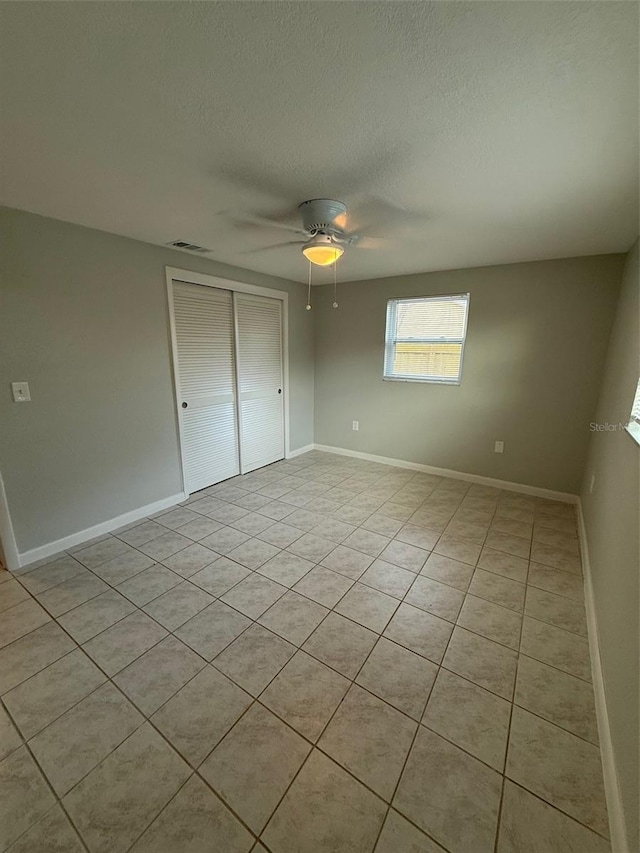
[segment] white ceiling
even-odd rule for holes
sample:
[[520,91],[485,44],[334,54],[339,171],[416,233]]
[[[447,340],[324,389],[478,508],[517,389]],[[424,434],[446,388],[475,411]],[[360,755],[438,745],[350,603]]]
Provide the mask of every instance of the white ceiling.
[[341,280],[546,258],[626,251],[638,233],[638,4],[627,2],[394,2],[63,3],[0,3],[3,146],[0,203],[158,244],[181,238],[212,248],[213,259],[302,281],[308,271],[297,246],[246,254],[247,250],[288,239],[285,231],[236,227],[228,214],[281,214],[308,197],[327,196],[354,203],[369,194],[425,214],[417,227],[378,250],[348,249],[339,266]]

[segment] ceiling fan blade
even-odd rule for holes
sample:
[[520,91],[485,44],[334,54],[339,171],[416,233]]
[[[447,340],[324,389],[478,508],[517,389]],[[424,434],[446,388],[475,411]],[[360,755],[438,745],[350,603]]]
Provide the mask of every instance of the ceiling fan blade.
[[233,224],[240,228],[246,228],[267,227],[286,231],[304,236],[307,234],[301,228],[290,225],[276,218],[265,216],[249,214],[243,214],[242,217],[232,217]]
[[278,199],[282,202],[296,197],[297,189],[286,177],[274,175],[273,170],[265,163],[257,164],[255,157],[236,157],[235,161],[218,165],[216,172],[219,177],[238,188],[250,191],[255,198],[256,193],[272,199]]
[[239,254],[249,254],[272,250],[282,248],[286,246],[299,245],[303,245],[305,241],[300,241],[295,240],[279,243],[273,244],[266,246],[258,247],[254,249],[246,250]]
[[342,147],[341,142],[319,162],[311,176],[313,180],[309,186],[316,185],[323,193],[335,198],[347,200],[370,193],[372,188],[386,184],[404,172],[410,157],[410,152],[405,145],[389,140],[380,140],[372,147],[368,142],[366,156],[359,157],[355,162],[350,156],[348,165],[343,165]]
[[387,234],[395,232],[414,230],[425,225],[430,220],[427,215],[419,211],[412,211],[381,197],[369,196],[360,202],[350,206],[349,211],[347,236],[358,233],[374,236],[382,233]]
[[351,245],[355,248],[368,250],[372,249],[376,250],[383,249],[389,246],[390,241],[382,237],[364,236],[354,236],[351,240]]

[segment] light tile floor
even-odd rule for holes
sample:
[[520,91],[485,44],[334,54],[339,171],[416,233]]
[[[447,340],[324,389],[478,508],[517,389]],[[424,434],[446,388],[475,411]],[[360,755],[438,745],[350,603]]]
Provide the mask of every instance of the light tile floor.
[[313,451],[200,492],[180,506],[11,575],[4,572],[0,586],[0,850],[29,853],[212,853],[371,853],[606,853],[609,842],[589,659],[576,521],[572,506],[449,479]]

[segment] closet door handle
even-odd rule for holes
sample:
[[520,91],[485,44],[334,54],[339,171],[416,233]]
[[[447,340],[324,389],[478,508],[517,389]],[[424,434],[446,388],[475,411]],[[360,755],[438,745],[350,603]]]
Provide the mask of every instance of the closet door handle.
[[278,394],[281,394],[282,393],[282,389],[278,389]]
[[182,402],[182,407],[183,409],[187,409],[188,408],[188,404],[185,400],[185,402]]

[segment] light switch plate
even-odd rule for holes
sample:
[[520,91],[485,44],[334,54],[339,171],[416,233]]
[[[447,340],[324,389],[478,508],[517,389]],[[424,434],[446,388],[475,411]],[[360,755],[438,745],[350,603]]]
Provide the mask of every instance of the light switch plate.
[[495,441],[495,444],[494,449],[495,453],[503,453],[504,451],[504,441]]
[[28,382],[24,381],[19,382],[12,382],[11,385],[12,393],[14,402],[26,402],[31,401],[30,392]]

